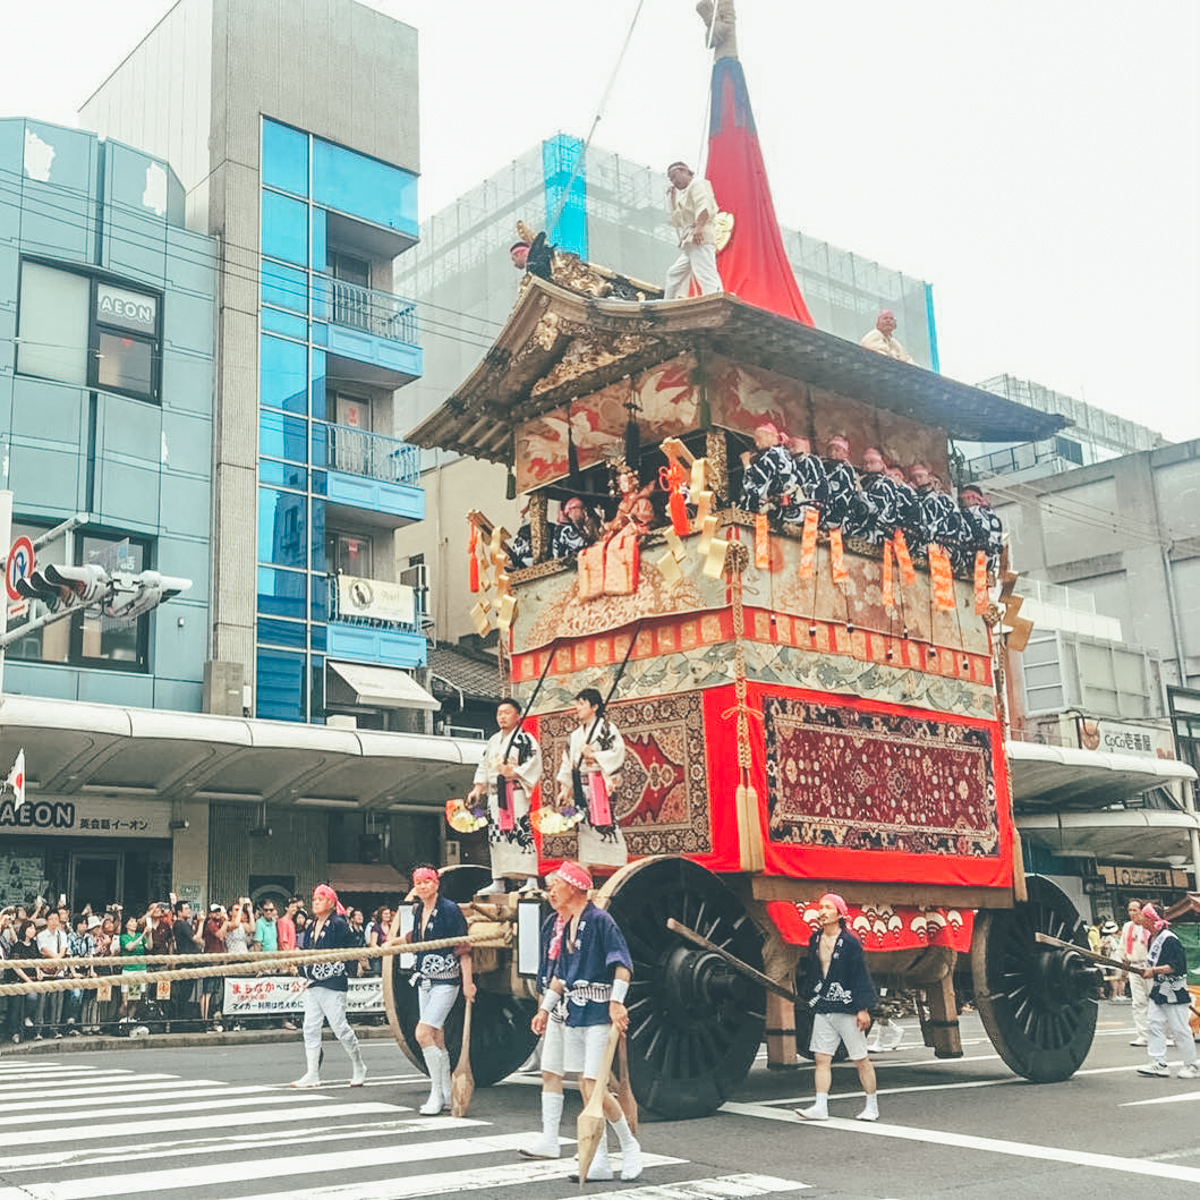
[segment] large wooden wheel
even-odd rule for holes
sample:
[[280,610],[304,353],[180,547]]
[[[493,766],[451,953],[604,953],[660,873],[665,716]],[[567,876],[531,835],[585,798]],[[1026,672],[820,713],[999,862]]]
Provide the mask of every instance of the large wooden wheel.
[[1087,949],[1086,929],[1071,901],[1061,889],[1041,876],[1027,878],[1028,899],[1009,910],[993,910],[978,914],[972,943],[971,963],[976,1005],[987,1034],[1003,1061],[1015,1072],[1035,1082],[1056,1082],[1068,1079],[1083,1062],[1091,1046],[1096,1025],[1099,973],[1079,955],[1037,943],[1034,934],[1042,932]]
[[635,973],[626,1004],[631,1014],[628,1042],[631,1084],[640,1107],[669,1120],[705,1116],[716,1110],[743,1081],[761,1044],[765,1023],[765,989],[729,967],[719,956],[690,944],[666,928],[667,917],[673,917],[761,972],[763,968],[762,939],[738,898],[718,877],[684,858],[645,859],[622,869],[604,886],[598,898],[615,919],[629,944]]
[[[472,1016],[471,1069],[477,1086],[490,1086],[514,1072],[532,1053],[538,1040],[529,1027],[537,1006],[535,1000],[490,990],[488,977],[476,977],[478,987]],[[409,985],[411,971],[400,966],[401,955],[386,958],[383,977],[384,1001],[390,1029],[406,1057],[424,1074],[428,1069],[416,1038],[419,1010],[417,989]],[[466,864],[443,869],[440,892],[457,903],[465,903],[492,879],[488,868]],[[452,1064],[456,1064],[461,1049],[464,1002],[460,997],[446,1022],[444,1033]],[[502,959],[497,986],[506,988],[509,983],[508,962]],[[392,933],[398,928],[398,914],[393,920]]]

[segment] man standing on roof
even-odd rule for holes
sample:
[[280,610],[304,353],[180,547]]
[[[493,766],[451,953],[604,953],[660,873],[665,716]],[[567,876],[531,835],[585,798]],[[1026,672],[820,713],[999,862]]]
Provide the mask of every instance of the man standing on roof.
[[687,164],[680,161],[672,164],[666,171],[672,185],[668,190],[668,205],[671,226],[677,231],[681,254],[667,272],[663,299],[670,300],[687,297],[692,279],[697,281],[701,294],[719,293],[724,289],[716,266],[716,246],[715,223],[719,210],[712,186],[706,179],[696,177]]
[[506,878],[517,879],[528,888],[538,875],[538,857],[530,821],[531,795],[542,777],[542,757],[537,740],[521,727],[521,712],[516,700],[505,698],[497,703],[495,712],[499,730],[487,743],[467,801],[488,797],[488,836],[493,882],[484,894],[504,894]]
[[897,325],[894,312],[888,308],[879,313],[875,328],[869,331],[860,341],[861,346],[902,362],[914,363],[912,356],[893,335]]

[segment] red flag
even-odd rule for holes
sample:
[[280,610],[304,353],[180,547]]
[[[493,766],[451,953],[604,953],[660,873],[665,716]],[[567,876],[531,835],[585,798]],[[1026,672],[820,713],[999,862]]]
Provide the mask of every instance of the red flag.
[[720,210],[735,218],[730,239],[718,256],[718,268],[725,290],[752,304],[810,326],[814,325],[785,252],[770,191],[741,64],[737,58],[723,57],[714,62],[707,176],[713,186]]

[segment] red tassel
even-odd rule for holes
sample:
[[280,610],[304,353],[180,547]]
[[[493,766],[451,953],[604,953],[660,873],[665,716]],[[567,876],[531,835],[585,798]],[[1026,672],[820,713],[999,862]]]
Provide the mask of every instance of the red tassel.
[[472,594],[478,593],[480,589],[479,564],[477,555],[478,533],[476,525],[472,521],[470,525],[469,542],[469,589]]
[[682,537],[686,536],[692,531],[686,508],[686,503],[681,493],[673,489],[670,495],[669,504],[669,510],[673,529],[676,535]]

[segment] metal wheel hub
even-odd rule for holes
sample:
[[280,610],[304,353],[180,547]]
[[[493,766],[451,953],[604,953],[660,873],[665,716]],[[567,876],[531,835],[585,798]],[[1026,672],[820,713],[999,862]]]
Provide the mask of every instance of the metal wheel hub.
[[697,1014],[715,1009],[738,999],[741,992],[742,977],[730,969],[720,957],[710,952],[681,945],[673,949],[662,964],[662,981],[664,989],[664,1009],[670,1018],[681,1021],[694,1020]]
[[1055,948],[1045,948],[1032,965],[1032,971],[1040,981],[1042,991],[1047,1001],[1053,1006],[1072,1005],[1094,996],[1101,983],[1101,974],[1098,969],[1074,952]]

